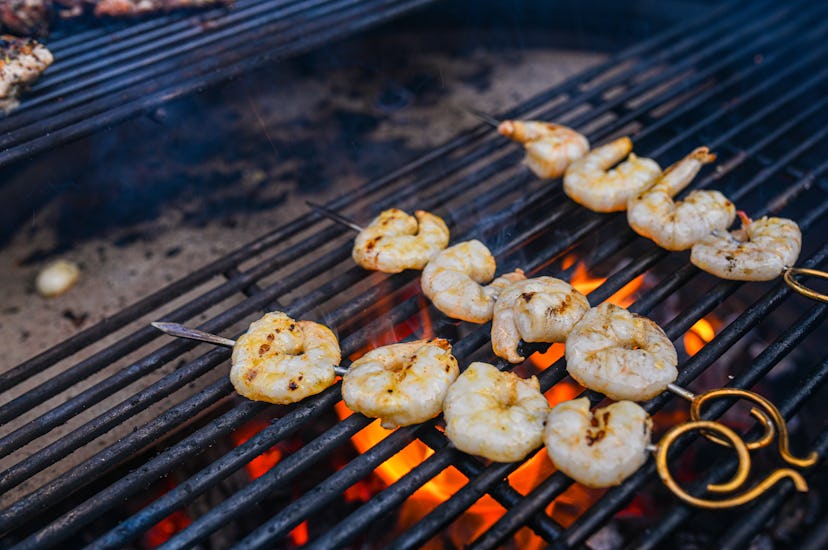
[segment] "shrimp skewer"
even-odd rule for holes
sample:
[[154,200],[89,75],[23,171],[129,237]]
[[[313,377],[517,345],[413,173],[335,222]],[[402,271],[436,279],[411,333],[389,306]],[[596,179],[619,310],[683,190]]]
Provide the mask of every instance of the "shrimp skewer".
[[326,326],[309,321],[295,321],[281,311],[267,314],[250,325],[249,330],[236,341],[175,323],[153,322],[152,326],[173,336],[206,342],[233,349],[231,373],[231,381],[238,393],[250,399],[279,404],[293,403],[322,391],[334,383],[335,375],[344,375],[346,370],[340,367],[341,354],[336,336]]
[[605,303],[588,311],[574,327],[567,338],[565,353],[568,373],[581,385],[603,393],[612,399],[642,401],[652,398],[666,389],[677,377],[677,354],[674,346],[661,328],[651,320],[609,303]]
[[[605,145],[595,148],[582,158],[573,162],[566,170],[563,188],[565,193],[576,202],[594,211],[605,213],[625,210],[628,201],[650,186],[661,173],[659,165],[651,159],[638,157],[632,152],[632,141],[627,137],[623,137]],[[627,159],[612,170],[606,171],[625,158]]]
[[498,133],[512,140],[523,144],[526,152],[524,163],[539,177],[543,179],[552,179],[560,177],[572,162],[584,156],[589,150],[589,142],[583,135],[568,127],[540,121],[524,121],[508,120],[501,122],[498,126]]
[[459,374],[458,362],[451,353],[451,346],[445,339],[422,340],[385,346],[370,351],[352,363],[342,381],[342,396],[348,407],[369,417],[381,419],[383,427],[389,429],[423,422],[437,416],[442,410],[443,402],[449,387]]
[[447,247],[449,240],[449,229],[441,218],[421,210],[416,211],[413,217],[398,209],[394,208],[384,211],[356,236],[352,255],[357,264],[367,269],[381,271],[387,273],[398,273],[407,269],[423,269],[433,255]]
[[501,293],[494,305],[491,336],[492,346],[495,354],[513,363],[518,363],[526,359],[516,351],[521,340],[528,342],[564,342],[572,328],[590,308],[587,298],[566,282],[552,277],[538,277],[513,283]]
[[509,462],[521,460],[542,444],[544,426],[549,408],[547,400],[541,393],[538,378],[523,379],[510,372],[501,372],[493,366],[485,363],[473,362],[449,388],[443,406],[446,425],[445,433],[455,446],[462,451],[500,462]]
[[651,445],[652,419],[640,406],[630,401],[620,401],[591,412],[589,398],[581,398],[561,403],[553,408],[548,415],[544,435],[544,442],[550,458],[559,470],[585,486],[599,488],[618,485],[642,466],[646,461]]
[[666,170],[652,187],[630,200],[627,206],[627,214],[629,225],[636,233],[650,239],[663,248],[673,251],[685,250],[715,231],[724,230],[732,224],[735,217],[735,205],[718,191],[697,190],[690,193],[684,201],[674,202],[673,198],[690,183],[703,165],[714,161],[716,157],[705,147],[700,147]]
[[[440,252],[429,261],[422,273],[421,284],[423,292],[439,310],[450,317],[476,323],[485,323],[492,318],[494,303],[501,291],[513,282],[524,279],[523,272],[519,269],[501,276],[493,281],[497,263],[488,248],[479,241],[472,240],[459,243]],[[492,281],[488,286],[481,286]]]
[[797,224],[792,220],[774,217],[765,217],[752,221],[744,212],[739,212],[743,227],[733,232],[716,231],[693,246],[691,252],[691,262],[702,270],[724,279],[746,281],[763,281],[772,280],[794,265],[800,253],[802,238],[801,232]]

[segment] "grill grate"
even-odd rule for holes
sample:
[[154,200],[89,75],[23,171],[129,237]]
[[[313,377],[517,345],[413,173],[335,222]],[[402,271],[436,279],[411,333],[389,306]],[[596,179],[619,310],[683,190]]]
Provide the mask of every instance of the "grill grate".
[[428,3],[432,0],[239,0],[232,9],[219,8],[196,14],[181,13],[169,14],[136,24],[110,24],[74,34],[56,35],[45,41],[54,54],[56,63],[33,88],[14,115],[0,119],[0,166],[92,133],[151,110],[172,99],[239,75],[272,61],[299,54],[401,15]]
[[[7,423],[138,350],[144,356],[0,437],[0,455],[21,457],[0,475],[0,491],[9,491],[194,381],[200,390],[175,401],[165,412],[61,474],[50,477],[0,512],[0,531],[23,548],[58,545],[175,468],[183,468],[211,442],[227,435],[268,407],[262,404],[232,399],[232,387],[224,375],[211,383],[202,381],[218,367],[226,368],[229,351],[213,348],[154,381],[147,377],[197,347],[193,342],[171,341],[152,351],[143,348],[159,336],[140,322],[148,314],[183,323],[220,304],[222,309],[198,328],[229,334],[265,309],[279,306],[298,318],[309,314],[339,329],[344,357],[364,348],[390,322],[396,324],[418,314],[421,304],[417,293],[416,275],[368,276],[349,262],[349,235],[310,213],[194,273],[0,376],[0,389],[10,396],[0,408],[0,422]],[[751,3],[746,7],[724,7],[624,52],[611,61],[529,101],[509,114],[560,121],[586,131],[592,142],[631,132],[637,151],[666,165],[696,145],[707,144],[720,155],[719,169],[694,184],[694,188],[716,185],[755,216],[776,212],[797,218],[805,236],[802,266],[824,266],[828,249],[825,238],[825,109],[828,72],[824,66],[825,6]],[[569,278],[574,268],[559,269],[562,254],[583,249],[594,266],[623,255],[631,259],[588,296],[594,305],[608,298],[642,273],[669,273],[630,309],[644,315],[659,311],[666,299],[689,284],[713,286],[663,327],[673,340],[680,338],[694,323],[749,286],[767,290],[700,351],[680,365],[679,384],[688,385],[750,331],[796,297],[781,282],[766,286],[714,280],[686,263],[674,271],[664,266],[677,256],[643,243],[626,227],[625,217],[590,214],[564,198],[558,186],[539,182],[517,165],[522,152],[479,127],[403,168],[328,205],[351,215],[397,206],[436,209],[451,224],[453,242],[473,237],[489,242],[503,271],[520,266],[530,272]],[[656,477],[652,463],[602,497],[566,530],[544,512],[546,506],[572,484],[563,474],[554,474],[524,496],[504,480],[519,464],[485,464],[452,448],[433,422],[397,430],[256,528],[240,545],[249,548],[269,547],[417,438],[435,450],[432,456],[312,542],[313,547],[337,547],[349,542],[433,477],[452,465],[470,478],[469,483],[392,543],[395,548],[418,548],[488,493],[506,509],[504,516],[473,543],[475,548],[495,548],[525,525],[552,544],[579,546]],[[289,409],[284,416],[116,526],[92,544],[98,548],[121,548],[173,511],[185,506],[261,453],[330,412],[340,395],[336,386]],[[330,428],[201,516],[166,544],[170,549],[192,546],[250,510],[264,497],[302,475],[370,422],[355,414]],[[828,305],[802,302],[805,313],[732,382],[737,387],[752,387],[821,325],[828,313]],[[792,489],[782,484],[722,535],[726,543],[749,541]],[[132,323],[137,329],[28,391],[15,391],[33,372],[42,372]],[[667,540],[695,511],[677,503],[658,527],[640,534],[635,547],[653,547]],[[780,401],[780,409],[789,418],[821,387],[828,373],[825,357],[809,371],[808,382]],[[85,410],[103,401],[109,409],[24,457],[20,451]],[[490,357],[488,325],[456,339],[453,349],[463,365],[472,357]],[[106,473],[148,447],[159,450],[121,478],[104,482]],[[538,375],[544,391],[566,378],[562,359]],[[206,409],[209,415],[201,427],[157,444]],[[122,403],[106,400],[114,392],[146,378],[147,383]],[[172,311],[167,304],[210,280],[216,284]],[[395,306],[378,320],[375,304],[390,294]],[[645,405],[651,414],[664,407],[672,397],[665,393]],[[731,465],[726,462],[712,466],[709,479],[720,479]],[[454,326],[435,314],[437,334]],[[828,431],[813,444],[822,453],[828,445]],[[277,304],[307,286],[309,290],[285,305]],[[356,296],[339,305],[334,298],[349,291]],[[709,408],[710,418],[723,415],[725,406]],[[602,396],[585,393],[596,403]]]

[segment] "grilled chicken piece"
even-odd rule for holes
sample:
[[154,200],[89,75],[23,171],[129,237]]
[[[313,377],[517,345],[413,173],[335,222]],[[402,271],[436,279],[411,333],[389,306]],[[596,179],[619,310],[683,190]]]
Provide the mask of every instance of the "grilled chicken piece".
[[3,34],[0,38],[0,108],[7,114],[19,104],[17,96],[39,77],[53,61],[53,56],[47,48],[35,40],[27,38],[19,38]]
[[34,36],[42,36],[48,32],[51,9],[51,0],[0,0],[0,23],[3,29],[19,35]]
[[124,16],[137,16],[162,11],[169,11],[177,9],[198,8],[220,5],[232,4],[232,0],[96,0],[94,12],[96,16],[111,16],[115,17]]

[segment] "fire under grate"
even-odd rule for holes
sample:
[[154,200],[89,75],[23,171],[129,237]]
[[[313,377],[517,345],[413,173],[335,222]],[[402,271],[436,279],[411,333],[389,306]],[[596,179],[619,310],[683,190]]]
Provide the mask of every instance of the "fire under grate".
[[[339,401],[339,385],[278,413],[260,432],[204,465],[199,459],[206,449],[272,408],[236,397],[227,378],[229,351],[163,337],[144,322],[149,318],[196,324],[203,330],[232,336],[267,309],[283,309],[291,316],[321,321],[338,331],[344,357],[352,356],[411,321],[415,335],[424,330],[426,314],[436,335],[450,335],[461,366],[476,358],[494,362],[489,345],[489,326],[461,326],[434,311],[419,294],[417,273],[388,276],[365,273],[349,260],[352,234],[310,212],[176,282],[0,376],[0,422],[11,427],[0,436],[0,455],[11,461],[0,476],[0,492],[16,495],[0,513],[3,542],[23,548],[55,547],[68,542],[115,549],[132,544],[161,521],[184,508],[279,443],[321,424],[312,438],[173,533],[165,549],[208,544],[215,533],[253,513],[267,496],[307,475],[372,422],[357,413],[338,422],[332,412]],[[706,172],[691,187],[718,187],[754,217],[774,213],[796,219],[804,234],[800,266],[824,268],[826,261],[826,110],[828,82],[825,5],[753,3],[721,8],[653,38],[502,115],[562,122],[587,134],[592,144],[629,133],[639,153],[667,166],[697,145],[707,145],[719,155],[716,171]],[[700,351],[680,362],[678,385],[689,386],[750,332],[791,306],[797,313],[729,384],[748,389],[762,382],[794,349],[813,340],[828,312],[826,304],[807,302],[780,282],[760,284],[716,280],[691,266],[684,255],[669,253],[639,239],[627,228],[624,215],[594,215],[564,198],[558,183],[540,182],[519,164],[523,152],[482,126],[327,206],[361,221],[390,206],[429,209],[448,220],[454,242],[477,237],[493,249],[501,273],[519,266],[529,273],[570,279],[578,266],[564,261],[573,254],[591,267],[614,266],[588,297],[593,305],[609,299],[643,274],[652,282],[629,309],[659,319],[670,338],[677,342],[698,322],[733,300],[744,305]],[[565,547],[581,546],[640,494],[652,491],[657,475],[651,461],[623,484],[600,495],[566,527],[546,510],[572,486],[571,480],[557,472],[523,493],[505,479],[522,464],[488,464],[453,449],[434,422],[398,429],[283,506],[269,511],[241,534],[240,548],[264,548],[297,543],[284,541],[298,525],[310,522],[309,547],[341,547],[358,539],[441,472],[453,467],[469,479],[451,497],[388,541],[387,548],[418,548],[442,532],[485,494],[502,506],[501,518],[470,541],[474,548],[498,548],[524,527],[549,544]],[[328,518],[324,528],[314,526],[334,501],[400,451],[419,440],[434,453],[343,517]],[[733,511],[728,520],[709,527],[716,547],[746,545],[778,512],[794,489],[785,481],[753,506]],[[671,499],[657,523],[625,534],[623,545],[646,549],[663,544],[701,512]],[[828,356],[816,356],[797,367],[801,382],[775,400],[788,419],[820,391],[828,375]],[[174,395],[176,400],[161,414],[100,449],[93,442],[151,406]],[[162,495],[130,514],[114,511],[172,472],[184,477]],[[538,375],[544,392],[567,382],[563,359],[545,363]],[[725,478],[734,466],[723,454],[694,482],[698,487]],[[55,438],[50,433],[88,409],[103,403],[103,412]],[[823,426],[805,442],[805,451],[828,452],[828,432]],[[28,377],[58,365],[67,365],[40,386],[24,387]],[[684,291],[694,297],[670,318],[666,312],[670,298]],[[665,393],[644,405],[651,414],[669,407],[674,398]],[[87,457],[53,476],[48,469],[80,451]],[[119,367],[87,389],[72,390],[87,378],[115,365]],[[802,544],[825,540],[825,522],[817,522]],[[121,403],[109,396],[135,383],[137,390]],[[724,415],[726,405],[708,410],[711,419]],[[108,346],[83,353],[107,337]],[[585,392],[596,404],[603,396]],[[19,421],[35,408],[35,418]]]

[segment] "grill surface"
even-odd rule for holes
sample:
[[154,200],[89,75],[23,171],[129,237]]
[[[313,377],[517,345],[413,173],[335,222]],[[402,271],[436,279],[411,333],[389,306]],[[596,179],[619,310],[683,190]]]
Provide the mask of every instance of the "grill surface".
[[44,40],[55,56],[55,64],[21,101],[21,106],[10,116],[0,119],[0,166],[94,132],[151,110],[172,99],[238,75],[272,61],[295,55],[398,16],[433,0],[238,0],[233,8],[219,8],[197,13],[180,12],[151,18],[141,22],[109,22],[96,24],[94,28],[78,32],[72,24]]
[[[364,348],[389,326],[417,316],[421,308],[416,273],[387,277],[366,273],[350,263],[350,233],[310,213],[237,250],[0,376],[0,422],[15,426],[0,437],[0,455],[15,459],[0,476],[0,491],[8,491],[93,442],[95,438],[191,383],[197,389],[173,401],[167,411],[65,472],[33,484],[0,513],[0,532],[24,549],[60,545],[169,472],[187,470],[189,478],[118,525],[107,525],[91,543],[96,548],[121,548],[168,515],[197,498],[266,450],[324,417],[340,399],[338,385],[291,408],[258,434],[197,472],[186,468],[207,447],[268,407],[236,398],[227,377],[229,351],[165,338],[143,323],[147,317],[193,324],[203,312],[211,315],[198,328],[231,336],[267,309],[281,308],[294,317],[321,320],[339,332],[344,357]],[[693,188],[718,187],[754,217],[772,213],[795,218],[806,236],[799,265],[824,268],[827,253],[825,188],[828,80],[825,6],[751,3],[746,6],[721,8],[622,53],[612,60],[530,100],[503,116],[556,120],[585,132],[593,143],[630,133],[639,152],[666,166],[697,145],[706,144],[719,154],[718,168],[693,184]],[[750,389],[819,328],[828,314],[828,305],[805,301],[779,282],[760,284],[719,281],[697,271],[684,255],[667,253],[634,236],[622,215],[594,215],[565,199],[558,184],[539,182],[520,165],[521,151],[482,126],[328,206],[361,220],[389,206],[435,210],[452,225],[452,242],[478,237],[492,247],[502,272],[519,266],[532,273],[569,278],[574,268],[561,269],[561,257],[574,251],[595,266],[626,258],[588,298],[593,305],[607,299],[643,272],[656,283],[630,310],[662,317],[666,332],[675,342],[700,319],[727,302],[747,303],[700,352],[680,364],[679,385],[688,386],[736,343],[787,305],[803,313],[797,321],[774,332],[774,339],[730,384]],[[566,529],[544,512],[549,503],[569,487],[572,481],[558,472],[524,496],[504,480],[519,464],[485,464],[452,448],[433,422],[397,430],[251,531],[240,547],[269,548],[302,521],[318,515],[338,496],[416,438],[433,448],[434,455],[309,543],[311,547],[338,547],[352,540],[441,471],[452,465],[469,478],[469,483],[392,543],[394,548],[417,548],[435,535],[487,493],[506,509],[502,519],[472,543],[475,548],[496,548],[524,525],[557,546],[579,546],[657,477],[652,462],[603,497]],[[192,546],[248,512],[275,489],[295,481],[371,422],[357,413],[338,423],[200,516],[166,544],[169,549]],[[723,545],[748,542],[793,491],[785,481],[749,509],[735,512],[733,528],[714,533]],[[820,389],[828,376],[828,355],[801,368],[802,383],[778,404],[790,419]],[[656,528],[638,533],[627,542],[634,547],[656,547],[699,512],[676,502]],[[488,326],[472,327],[453,342],[461,366],[473,359],[492,360]],[[98,402],[105,411],[45,445],[39,439]],[[695,299],[674,317],[666,316],[666,299],[689,286]],[[549,365],[539,376],[543,391],[565,379],[564,360]],[[59,363],[68,365],[39,387],[20,390],[27,377]],[[723,479],[734,465],[726,460],[714,463],[696,485]],[[107,377],[84,391],[70,391],[82,380],[113,365],[120,365]],[[18,416],[59,395],[66,397],[47,405],[35,421],[13,425]],[[120,403],[106,400],[115,391],[146,379],[132,397]],[[91,345],[116,333],[114,342],[80,360],[72,359]],[[457,326],[432,310],[436,334],[453,332]],[[673,397],[665,393],[644,405],[651,414],[662,409]],[[821,432],[807,448],[828,453],[828,431]],[[163,376],[149,377],[183,357],[188,359]],[[107,476],[125,461],[131,469],[118,477]],[[727,405],[709,408],[709,419],[723,415]],[[193,429],[177,431],[201,413],[201,420]],[[393,305],[387,312],[376,305],[389,295]],[[602,396],[585,392],[595,403]]]

